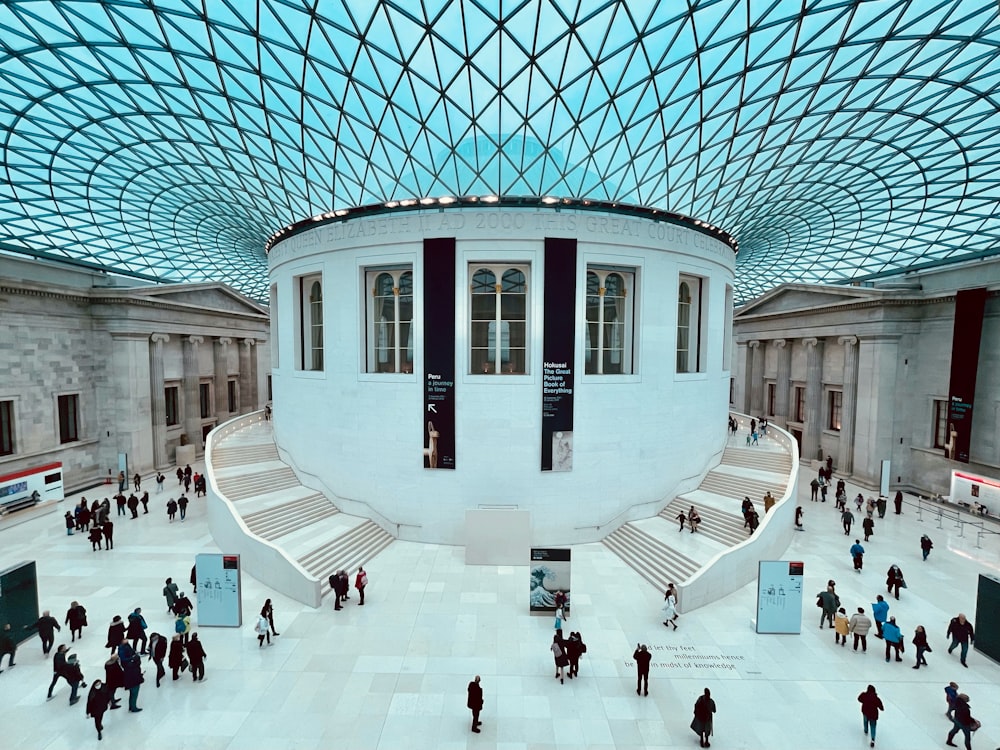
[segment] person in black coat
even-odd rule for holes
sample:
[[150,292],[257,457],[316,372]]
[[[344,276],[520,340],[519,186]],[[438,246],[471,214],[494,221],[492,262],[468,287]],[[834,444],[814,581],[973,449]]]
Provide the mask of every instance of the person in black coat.
[[194,681],[204,680],[204,661],[207,655],[199,639],[197,633],[193,633],[189,641],[186,645],[186,650],[190,665],[192,677]]
[[893,564],[888,570],[886,579],[887,591],[894,594],[898,601],[900,588],[904,585],[904,579],[903,574],[898,565]]
[[92,551],[97,551],[102,549],[102,544],[103,534],[102,527],[96,524],[89,530],[88,537],[92,544]]
[[53,676],[47,692],[47,700],[53,700],[53,690],[59,678],[66,678],[66,660],[68,647],[63,644],[58,647],[56,652],[53,657]]
[[167,638],[155,632],[150,635],[149,644],[149,652],[153,661],[156,666],[156,688],[160,687],[161,680],[165,675],[165,670],[163,662],[167,655],[168,643]]
[[75,641],[77,637],[82,638],[82,628],[87,625],[86,609],[76,601],[73,601],[67,613],[65,622],[70,628],[72,637],[70,641]]
[[50,611],[45,610],[40,618],[34,623],[25,627],[24,630],[36,630],[42,642],[43,655],[48,655],[54,643],[54,631],[62,629],[56,620],[51,616]]
[[138,510],[139,502],[138,497],[134,494],[130,494],[127,500],[127,506],[131,514],[130,519],[135,520],[138,516]]
[[193,604],[190,599],[186,596],[184,592],[179,592],[173,608],[175,615],[180,616],[189,617],[193,611]]
[[139,653],[144,655],[146,654],[147,638],[145,632],[147,625],[145,620],[141,613],[141,608],[137,607],[128,617],[128,625],[126,637],[131,640],[133,650],[135,650],[139,641],[142,643]]
[[114,653],[125,637],[126,627],[120,616],[116,615],[109,627],[107,636],[106,647]]
[[170,643],[169,650],[168,665],[172,671],[172,676],[173,680],[178,680],[184,657],[184,646],[180,634],[173,636]]
[[109,700],[107,688],[103,682],[99,679],[93,681],[90,691],[87,698],[86,709],[86,716],[93,717],[99,740],[102,740],[103,724],[103,717],[109,706]]
[[105,540],[105,549],[109,550],[113,549],[113,535],[114,525],[110,518],[107,518],[102,525],[102,529]]
[[16,645],[11,634],[11,625],[7,622],[0,633],[0,673],[3,673],[2,665],[4,656],[9,654],[9,662],[8,667],[15,666]]
[[119,647],[119,657],[122,664],[124,689],[129,692],[129,711],[135,713],[143,710],[136,705],[142,681],[141,658],[127,642],[123,640]]
[[582,641],[582,636],[577,632],[571,632],[569,638],[566,643],[566,650],[569,661],[569,671],[568,675],[570,679],[578,675],[580,658],[584,651],[584,645]]
[[479,727],[482,722],[478,719],[483,706],[483,692],[480,683],[480,676],[476,675],[473,681],[469,682],[468,689],[467,707],[472,711],[472,726],[471,731],[475,733],[480,733]]
[[78,690],[81,686],[86,687],[83,674],[75,654],[70,654],[66,660],[65,670],[63,675],[71,687],[71,692],[69,700],[69,705],[74,705],[79,701]]
[[105,677],[104,683],[109,705],[111,709],[116,709],[120,707],[120,700],[115,697],[118,689],[124,687],[124,675],[118,655],[115,653],[104,663]]
[[641,689],[645,687],[645,695],[648,695],[648,681],[650,664],[652,656],[645,645],[638,645],[633,655],[636,662],[637,672],[637,686],[636,691],[637,695],[641,693]]

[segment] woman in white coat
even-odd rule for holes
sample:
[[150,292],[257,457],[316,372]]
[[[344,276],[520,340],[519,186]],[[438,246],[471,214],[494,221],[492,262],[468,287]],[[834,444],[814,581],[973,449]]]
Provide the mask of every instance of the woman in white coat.
[[676,609],[677,601],[677,593],[673,583],[670,583],[665,594],[665,603],[663,608],[665,619],[663,623],[666,627],[672,625],[676,631],[677,625],[676,621],[678,617]]

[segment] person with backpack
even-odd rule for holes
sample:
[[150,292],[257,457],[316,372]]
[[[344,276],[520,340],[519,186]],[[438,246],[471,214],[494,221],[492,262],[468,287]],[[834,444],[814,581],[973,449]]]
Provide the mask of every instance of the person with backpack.
[[332,591],[334,592],[335,600],[335,611],[342,609],[341,604],[341,582],[339,572],[335,572],[329,576],[328,582]]

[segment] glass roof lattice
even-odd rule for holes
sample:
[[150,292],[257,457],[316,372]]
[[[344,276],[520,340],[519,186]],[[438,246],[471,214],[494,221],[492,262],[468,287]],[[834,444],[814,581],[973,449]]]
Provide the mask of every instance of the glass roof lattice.
[[997,0],[700,0],[208,0],[5,0],[0,5],[0,112],[3,178],[0,182],[0,250],[83,263],[149,280],[225,282],[255,299],[267,300],[265,242],[280,227],[323,212],[409,198],[477,195],[548,196],[618,202],[684,214],[723,228],[737,240],[737,303],[784,282],[844,282],[1000,253],[1000,12]]

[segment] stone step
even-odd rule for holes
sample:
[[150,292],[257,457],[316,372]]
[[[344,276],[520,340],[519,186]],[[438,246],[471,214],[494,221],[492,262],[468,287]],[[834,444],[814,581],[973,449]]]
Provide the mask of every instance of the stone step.
[[218,478],[217,483],[221,491],[230,501],[235,502],[245,498],[260,495],[279,490],[300,486],[300,482],[291,468],[286,466],[282,469],[254,474],[248,474],[238,477]]
[[735,466],[767,470],[788,475],[791,469],[791,458],[787,453],[769,450],[726,448],[723,453],[722,459],[720,463]]
[[308,497],[293,501],[243,516],[244,520],[250,530],[255,534],[269,540],[273,540],[286,534],[309,525],[317,520],[334,515],[340,511],[323,495],[317,493]]
[[246,445],[216,448],[213,452],[213,465],[219,468],[230,466],[250,464],[265,461],[280,460],[276,446],[272,444]]
[[327,581],[330,574],[341,569],[354,573],[359,565],[365,565],[376,555],[392,543],[395,539],[379,526],[370,520],[366,520],[363,524],[327,541],[312,551],[298,558],[298,562],[311,574],[324,583],[324,596],[330,590]]
[[606,537],[602,542],[661,592],[666,590],[667,584],[671,582],[680,585],[694,574],[700,567],[698,563],[679,552],[647,533],[627,523]]
[[[696,534],[701,534],[727,546],[735,546],[749,537],[749,530],[743,528],[744,521],[742,517],[696,501],[692,501],[685,496],[680,496],[670,503],[664,510],[659,513],[660,517],[672,524],[678,525],[677,515],[683,510],[686,515],[692,504],[701,517],[702,521]],[[761,507],[757,513],[763,512]]]
[[784,491],[787,478],[770,481],[752,478],[740,477],[713,470],[708,473],[698,489],[741,500],[747,495],[754,501],[760,500],[768,490],[776,498],[780,498]]

